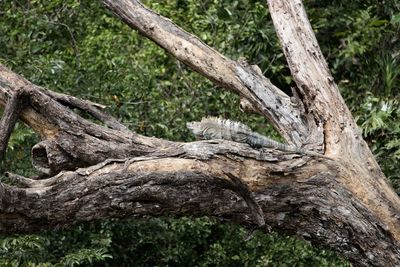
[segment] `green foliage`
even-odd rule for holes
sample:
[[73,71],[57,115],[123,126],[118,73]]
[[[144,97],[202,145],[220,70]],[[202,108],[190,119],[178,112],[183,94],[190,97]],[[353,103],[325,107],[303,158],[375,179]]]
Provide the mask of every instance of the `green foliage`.
[[54,231],[45,233],[41,236],[28,236],[8,237],[3,239],[0,244],[0,265],[5,266],[131,266],[133,262],[135,266],[285,266],[350,266],[330,252],[314,248],[290,237],[281,237],[274,233],[269,235],[256,231],[250,241],[245,241],[248,234],[244,229],[236,225],[221,224],[220,222],[206,218],[183,218],[179,220],[168,218],[145,218],[147,219],[124,220],[85,224],[68,231]]
[[[238,108],[239,100],[237,96],[217,89],[212,83],[196,74],[112,16],[96,1],[62,0],[0,0],[0,61],[33,82],[47,88],[108,105],[109,111],[132,129],[142,134],[175,140],[187,141],[192,139],[185,127],[186,121],[197,120],[206,115],[216,115],[245,122],[258,132],[278,137],[262,117],[243,115]],[[68,231],[49,231],[37,236],[22,236],[1,238],[0,266],[133,266],[213,266],[349,266],[329,252],[313,248],[303,242],[273,234],[265,235],[257,232],[250,241],[244,242],[245,230],[237,226],[220,224],[210,219],[148,219],[143,220],[113,221],[79,225]],[[386,174],[400,193],[400,133],[400,105],[399,50],[400,11],[398,1],[388,0],[381,3],[374,0],[334,1],[306,0],[306,9],[323,52],[346,101],[355,116],[363,134]],[[248,0],[164,0],[152,1],[146,0],[145,4],[158,11],[224,54],[232,58],[246,57],[250,63],[259,65],[264,73],[273,83],[286,92],[294,85],[278,42],[264,1]],[[1,174],[7,170],[29,176],[34,174],[30,164],[30,149],[39,139],[34,133],[22,124],[18,124],[10,141],[6,159],[0,167]]]
[[61,259],[60,263],[55,265],[68,266],[75,266],[83,264],[91,264],[97,261],[103,261],[108,258],[112,258],[112,256],[106,253],[106,250],[102,248],[98,249],[90,249],[84,248],[75,252],[68,254],[62,258]]
[[[400,104],[398,100],[392,99],[384,99],[370,95],[365,98],[358,116],[356,118],[361,127],[364,136],[376,158],[377,158],[381,166],[397,191],[400,192],[400,176],[398,163],[400,159]],[[386,140],[384,141],[380,140],[379,138]]]
[[89,232],[90,230],[83,227],[78,227],[72,231],[67,232],[59,231],[45,233],[41,236],[33,235],[29,235],[3,238],[0,242],[0,266],[7,266],[78,266],[83,264],[88,265],[105,260],[113,257],[107,253],[107,248],[110,246],[111,240],[108,233],[99,232],[94,234]]
[[18,238],[12,237],[8,237],[1,240],[0,245],[0,263],[3,265],[9,264],[13,266],[18,266],[18,264],[26,264],[31,261],[35,261],[44,256],[42,253],[43,252],[42,248],[45,244],[46,239],[44,237],[33,235],[26,235]]
[[32,176],[36,174],[35,170],[34,170],[30,164],[30,154],[31,144],[34,144],[38,142],[38,138],[32,130],[21,123],[17,122],[17,123],[14,129],[14,133],[11,137],[8,144],[7,152],[7,156],[0,164],[0,178],[3,171],[17,172],[25,176]]

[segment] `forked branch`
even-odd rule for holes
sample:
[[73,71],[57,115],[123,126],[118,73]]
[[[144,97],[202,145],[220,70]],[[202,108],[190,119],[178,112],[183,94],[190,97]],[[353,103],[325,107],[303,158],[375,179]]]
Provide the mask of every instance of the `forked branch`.
[[253,110],[264,115],[286,140],[287,142],[300,147],[307,145],[316,148],[323,146],[322,134],[312,117],[302,113],[285,93],[271,83],[261,72],[257,66],[248,65],[246,62],[232,61],[205,44],[197,37],[188,33],[176,25],[170,20],[145,7],[139,0],[103,0],[102,2],[128,25],[137,30],[163,48],[168,52],[194,70],[222,87],[233,91],[249,101],[253,106]]
[[[390,187],[358,132],[327,70],[319,50],[315,42],[301,3],[296,0],[270,1],[270,9],[283,44],[294,76],[299,88],[297,92],[305,110],[299,108],[291,102],[290,98],[261,75],[257,67],[228,59],[203,43],[196,37],[185,32],[167,19],[146,8],[138,0],[102,0],[106,5],[129,25],[139,31],[196,71],[223,87],[232,90],[241,96],[244,105],[266,117],[290,144],[317,148],[335,156],[333,161],[320,157],[304,157],[295,152],[268,149],[256,150],[246,144],[221,140],[181,143],[143,136],[129,131],[114,119],[102,114],[97,105],[68,96],[48,92],[0,65],[0,106],[12,105],[13,101],[7,100],[21,88],[29,91],[29,103],[18,116],[43,138],[32,150],[33,161],[37,168],[48,175],[46,179],[36,180],[8,174],[20,187],[0,184],[0,233],[30,232],[52,227],[68,226],[83,221],[113,217],[124,217],[136,215],[207,215],[253,227],[265,224],[275,230],[300,237],[333,249],[357,265],[400,266],[400,200]],[[111,128],[98,125],[77,115],[70,107],[84,110]],[[300,46],[296,52],[287,40],[291,38]],[[307,68],[296,66],[306,60]],[[11,108],[5,114],[16,114],[15,109]],[[325,104],[332,99],[336,99],[330,107]],[[297,20],[299,29],[293,28]],[[13,125],[14,119],[5,123]],[[334,138],[334,134],[343,134]]]

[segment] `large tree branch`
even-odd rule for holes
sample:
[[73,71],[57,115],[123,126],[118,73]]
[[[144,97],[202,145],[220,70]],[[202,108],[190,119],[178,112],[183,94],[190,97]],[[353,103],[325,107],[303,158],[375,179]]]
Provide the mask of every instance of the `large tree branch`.
[[[301,88],[299,101],[307,108],[297,119],[292,120],[292,114],[298,114],[300,109],[293,109],[292,105],[280,105],[275,102],[277,95],[284,94],[278,90],[274,91],[267,86],[258,86],[258,79],[266,80],[252,68],[248,68],[248,75],[243,76],[238,69],[238,63],[227,59],[203,43],[196,37],[185,32],[167,19],[146,8],[137,0],[103,0],[106,6],[130,26],[138,30],[144,35],[155,42],[177,58],[190,66],[201,74],[222,85],[240,93],[256,107],[262,105],[264,109],[259,109],[281,131],[297,131],[288,133],[290,141],[295,136],[300,137],[300,145],[306,144],[305,138],[309,137],[313,144],[321,147],[326,146],[328,155],[338,159],[353,169],[357,169],[360,173],[347,181],[347,186],[373,210],[387,219],[395,232],[400,238],[399,220],[392,216],[400,204],[400,200],[391,188],[366,144],[362,139],[354,122],[330,74],[319,48],[301,2],[297,0],[287,1],[271,1],[270,13],[274,19],[278,34],[284,45],[284,50],[296,81]],[[390,196],[391,202],[386,209],[382,209],[381,203],[367,200],[371,197],[379,199],[384,195]],[[257,98],[255,99],[247,94],[248,89]],[[310,136],[304,136],[304,129],[309,132]],[[276,114],[276,118],[271,117],[271,113]],[[345,115],[336,115],[343,111]],[[303,125],[303,129],[299,129],[298,125]],[[316,99],[319,104],[313,104]],[[253,82],[253,86],[246,86]],[[248,76],[253,79],[247,80]]]
[[[64,227],[78,222],[111,217],[124,217],[134,215],[182,215],[201,216],[206,215],[234,221],[251,227],[255,225],[254,217],[242,197],[232,186],[225,174],[229,173],[240,178],[252,191],[257,204],[261,207],[266,224],[278,231],[297,236],[330,247],[360,265],[379,265],[384,262],[389,266],[400,262],[399,245],[379,218],[374,215],[358,199],[353,199],[351,193],[341,182],[344,170],[333,162],[308,160],[268,150],[261,153],[243,144],[228,142],[203,141],[185,144],[174,144],[175,148],[181,154],[178,158],[161,155],[133,158],[125,160],[109,160],[104,163],[72,172],[65,172],[48,179],[35,181],[18,178],[27,188],[16,188],[1,184],[0,213],[0,233],[32,231],[49,227]],[[388,254],[381,254],[385,250]]]
[[[47,175],[53,175],[63,170],[70,170],[99,163],[109,158],[125,158],[144,155],[159,150],[163,151],[169,143],[168,141],[142,136],[128,130],[124,127],[119,126],[115,119],[109,119],[108,115],[96,116],[100,119],[104,118],[107,122],[111,122],[115,129],[110,129],[96,124],[81,117],[63,105],[71,106],[70,102],[64,100],[68,97],[48,92],[44,89],[32,84],[25,79],[9,70],[0,64],[0,105],[5,105],[9,96],[20,88],[24,88],[24,90],[29,97],[30,105],[23,108],[20,115],[22,120],[41,136],[43,141],[35,145],[32,150],[32,161],[36,169]],[[88,102],[74,100],[75,105],[83,109],[90,104],[89,114],[96,107]],[[174,156],[174,151],[169,152]],[[96,110],[97,114],[102,111]],[[61,99],[61,103],[57,102]]]
[[304,114],[290,98],[262,75],[257,66],[251,66],[244,62],[236,62],[225,57],[202,42],[199,38],[188,33],[177,26],[170,20],[145,7],[138,0],[102,0],[104,4],[132,28],[136,29],[170,53],[175,57],[193,69],[222,87],[232,90],[251,103],[256,111],[264,115],[288,142],[298,146],[311,145],[315,148],[322,147],[322,129],[318,128],[311,115]]
[[319,126],[324,129],[324,139],[326,152],[330,155],[351,153],[353,157],[359,158],[362,161],[370,161],[372,156],[367,146],[363,140],[355,122],[336,85],[323,55],[321,51],[301,0],[267,0],[271,16],[293,77],[297,85],[298,94],[300,94],[306,109],[313,114],[316,121]]
[[[326,154],[336,158],[349,166],[358,166],[359,172],[354,175],[351,180],[345,181],[347,185],[358,198],[364,199],[365,203],[371,203],[370,199],[376,197],[384,195],[393,200],[390,210],[394,211],[400,204],[400,200],[396,194],[387,184],[387,180],[363,138],[333,79],[306,14],[303,4],[301,0],[268,0],[269,9],[279,38],[292,73],[305,107],[313,114],[317,124],[323,127],[325,150]],[[378,201],[369,207],[382,216],[394,217],[390,212],[385,214]],[[400,222],[400,218],[396,215],[392,220],[393,226],[398,229]],[[400,230],[396,230],[397,235],[400,235]]]
[[[244,144],[218,140],[188,143],[179,143],[137,135],[107,116],[99,116],[96,104],[49,93],[0,65],[0,105],[5,106],[9,98],[20,88],[24,88],[29,97],[29,104],[20,112],[20,118],[41,136],[42,141],[32,148],[33,161],[38,169],[50,176],[43,180],[34,180],[14,175],[9,177],[21,183],[22,188],[0,184],[0,233],[35,231],[49,227],[66,226],[82,221],[105,218],[147,214],[208,215],[238,222],[244,225],[266,224],[276,230],[299,236],[334,249],[356,264],[390,266],[400,265],[400,200],[389,186],[367,147],[349,120],[342,132],[344,139],[338,149],[329,143],[335,140],[328,137],[327,153],[334,156],[333,160],[303,156],[266,149],[255,150]],[[337,132],[333,116],[335,105],[323,106],[325,99],[312,91],[315,85],[301,86],[301,80],[296,78],[306,110],[296,107],[285,94],[275,87],[252,66],[227,59],[166,19],[145,8],[137,0],[102,1],[130,25],[136,28],[186,64],[215,82],[238,93],[259,112],[268,118],[290,143],[322,148],[324,136],[331,136],[330,131]],[[82,109],[108,124],[112,129],[98,125],[82,118],[69,109],[70,105]],[[341,98],[334,90],[323,94]],[[308,79],[318,79],[320,74],[313,74]],[[294,16],[287,18],[289,24],[293,24]],[[320,103],[310,104],[316,96]]]

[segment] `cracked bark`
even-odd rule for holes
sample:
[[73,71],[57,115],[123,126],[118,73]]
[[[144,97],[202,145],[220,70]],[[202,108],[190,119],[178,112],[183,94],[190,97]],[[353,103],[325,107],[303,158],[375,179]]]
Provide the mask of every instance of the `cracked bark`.
[[7,103],[2,118],[0,122],[0,161],[3,159],[8,143],[10,137],[13,129],[18,119],[18,116],[22,108],[26,103],[24,103],[25,97],[23,89],[20,89],[15,92]]
[[[19,88],[24,88],[29,97],[29,103],[20,110],[19,118],[39,134],[42,140],[32,148],[32,160],[37,169],[48,176],[39,180],[8,174],[19,186],[0,184],[0,233],[32,232],[52,227],[65,227],[79,222],[105,218],[147,215],[167,215],[214,216],[223,220],[234,221],[248,227],[265,224],[263,231],[274,230],[297,236],[336,251],[357,266],[400,266],[400,200],[391,188],[361,136],[328,70],[300,1],[269,1],[269,8],[297,87],[294,102],[260,73],[259,69],[241,60],[235,61],[228,59],[167,19],[151,11],[135,0],[103,0],[104,4],[130,26],[138,30],[188,66],[226,89],[232,90],[240,95],[244,109],[264,115],[290,144],[318,150],[333,159],[310,157],[268,149],[255,150],[244,144],[219,140],[183,143],[142,136],[131,131],[103,112],[101,105],[54,93],[35,85],[0,65],[0,106],[4,107]],[[86,120],[73,112],[70,107],[81,109],[104,123],[108,128]]]

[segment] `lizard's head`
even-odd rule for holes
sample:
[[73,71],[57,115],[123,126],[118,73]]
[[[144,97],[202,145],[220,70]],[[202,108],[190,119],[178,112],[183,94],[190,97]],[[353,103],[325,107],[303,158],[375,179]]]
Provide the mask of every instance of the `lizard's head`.
[[196,137],[201,138],[203,133],[202,134],[202,130],[201,123],[199,122],[187,122],[186,127],[187,125],[187,127]]

